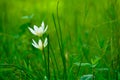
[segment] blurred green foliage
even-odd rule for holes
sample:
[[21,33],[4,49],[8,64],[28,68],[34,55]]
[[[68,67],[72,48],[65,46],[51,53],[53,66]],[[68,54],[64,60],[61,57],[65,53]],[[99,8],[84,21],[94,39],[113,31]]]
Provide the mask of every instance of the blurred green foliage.
[[[9,80],[7,79],[14,80],[19,79],[26,80],[30,79],[31,80],[43,80],[45,72],[44,71],[44,66],[41,65],[42,61],[42,53],[31,45],[32,38],[36,38],[29,32],[28,27],[33,27],[34,24],[40,26],[43,20],[47,26],[47,23],[49,28],[47,32],[50,37],[50,41],[53,51],[50,51],[51,55],[50,70],[51,80],[57,80],[55,79],[61,80],[63,79],[62,70],[63,70],[62,61],[60,57],[59,46],[57,39],[56,31],[52,15],[55,15],[56,26],[59,27],[58,19],[60,22],[60,27],[61,27],[64,51],[64,53],[67,57],[66,58],[66,63],[68,76],[68,80],[77,80],[79,79],[84,80],[84,78],[90,78],[86,80],[91,80],[91,75],[95,76],[95,80],[116,80],[120,79],[120,54],[119,56],[120,50],[120,14],[119,16],[120,10],[120,0],[59,0],[58,13],[57,12],[57,0],[9,0],[11,1],[5,0],[0,0],[0,80]],[[95,67],[87,66],[86,63],[91,65]],[[58,72],[55,64],[55,63],[58,65]],[[80,65],[84,63],[84,66]]]

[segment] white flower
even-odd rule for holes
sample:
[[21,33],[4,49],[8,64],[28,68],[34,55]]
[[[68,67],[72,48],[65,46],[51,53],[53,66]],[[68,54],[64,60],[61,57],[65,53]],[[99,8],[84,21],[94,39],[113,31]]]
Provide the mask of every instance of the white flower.
[[48,26],[47,24],[46,29],[43,21],[40,27],[38,27],[35,25],[34,24],[34,29],[33,29],[29,27],[28,28],[31,32],[33,34],[40,37],[47,31],[48,27]]
[[33,41],[32,45],[36,48],[41,49],[39,50],[43,50],[43,48],[47,46],[48,42],[46,37],[44,43],[43,43],[41,39],[39,39],[38,44],[33,40],[35,39],[32,39]]

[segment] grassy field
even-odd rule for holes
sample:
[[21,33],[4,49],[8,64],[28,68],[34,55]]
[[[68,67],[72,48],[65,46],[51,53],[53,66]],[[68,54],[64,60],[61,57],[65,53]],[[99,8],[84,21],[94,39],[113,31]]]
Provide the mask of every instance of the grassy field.
[[[9,0],[11,1],[5,0],[0,0],[0,58],[0,80],[120,80],[120,14],[119,16],[120,10],[120,0]],[[32,34],[28,28],[28,27],[33,28],[34,25],[41,26],[42,21],[44,21],[46,27],[48,24],[48,29],[42,37],[38,37]],[[33,38],[36,42],[40,39],[44,40],[47,36],[48,42],[46,47],[42,50],[35,48],[32,44],[32,40]]]

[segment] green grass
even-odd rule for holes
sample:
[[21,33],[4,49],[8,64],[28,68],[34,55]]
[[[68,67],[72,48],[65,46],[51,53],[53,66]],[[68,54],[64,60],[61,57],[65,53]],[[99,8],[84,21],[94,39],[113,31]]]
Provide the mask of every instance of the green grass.
[[[99,0],[101,1],[95,0],[58,0],[60,1],[54,0],[12,0],[8,2],[7,0],[0,0],[0,16],[1,14],[0,21],[0,80],[58,80],[120,80],[120,54],[119,56],[120,50],[120,14],[119,16],[120,10],[120,0]],[[27,27],[33,27],[34,24],[40,26],[43,20],[47,26],[48,24],[48,30],[44,37],[47,36],[48,38],[48,46],[44,50],[44,55],[42,51],[35,48],[31,45],[33,39],[38,40],[38,38],[31,34]]]

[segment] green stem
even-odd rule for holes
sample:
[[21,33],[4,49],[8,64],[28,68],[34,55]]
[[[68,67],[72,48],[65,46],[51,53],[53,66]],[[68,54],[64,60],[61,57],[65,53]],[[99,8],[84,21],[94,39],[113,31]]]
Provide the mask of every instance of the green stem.
[[50,59],[49,48],[49,35],[47,36],[48,40],[48,80],[50,80],[50,73],[49,64],[49,59],[50,61],[49,57]]
[[[49,44],[50,48],[54,59],[57,70],[59,76],[60,74],[60,72],[58,67],[57,62],[55,55],[55,52],[54,52],[52,47],[50,43]],[[54,69],[55,69],[55,68],[54,67]]]
[[61,42],[60,41],[59,35],[58,34],[58,30],[57,29],[55,20],[54,15],[52,15],[55,27],[57,36],[59,46],[60,50],[60,52],[61,56],[64,69],[64,71],[63,75],[65,80],[67,80],[67,76],[66,63],[66,59],[65,59],[63,47]]
[[95,70],[94,72],[95,68],[93,66],[92,69],[93,79],[91,80],[95,80]]
[[[45,63],[44,64],[46,74],[45,72],[46,76],[47,74],[47,67],[46,56],[44,51],[44,47],[42,51],[43,53],[43,60]],[[47,77],[48,79],[48,76]]]

